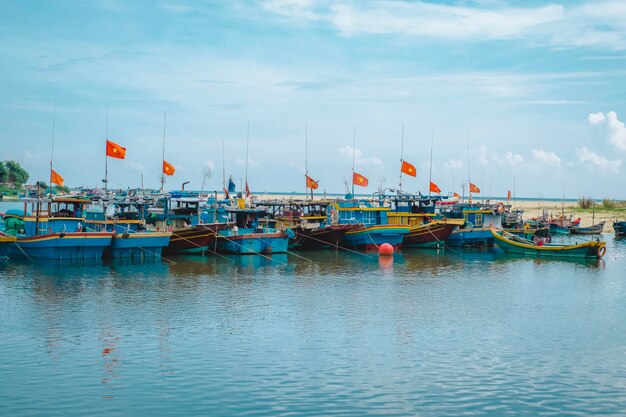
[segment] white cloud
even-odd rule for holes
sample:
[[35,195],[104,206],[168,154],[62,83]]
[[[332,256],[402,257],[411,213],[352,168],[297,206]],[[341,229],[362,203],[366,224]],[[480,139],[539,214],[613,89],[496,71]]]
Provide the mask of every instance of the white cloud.
[[134,170],[139,171],[145,171],[146,169],[144,165],[140,163],[131,161],[132,160],[125,160],[126,164],[127,165]]
[[545,164],[557,167],[561,167],[561,159],[556,153],[543,150],[544,149],[532,149],[531,152],[532,155],[535,160],[544,164]]
[[445,164],[446,169],[451,170],[461,170],[463,167],[464,163],[460,160],[449,159]]
[[626,129],[624,123],[618,119],[616,112],[610,111],[604,115],[602,112],[589,114],[588,118],[588,122],[597,129],[597,131],[601,138],[606,140],[618,149],[624,151],[626,150]]
[[550,4],[534,7],[512,7],[499,2],[463,2],[459,5],[448,5],[422,1],[339,0],[332,2],[314,2],[310,0],[267,0],[261,4],[265,10],[287,18],[291,24],[321,20],[346,36],[365,34],[428,37],[449,40],[472,41],[522,39],[534,45],[541,44],[549,46],[580,47],[596,46],[604,49],[625,50],[626,31],[623,23],[626,18],[626,9],[621,1],[610,0],[602,1],[590,1],[580,4]]
[[524,163],[524,158],[519,154],[515,154],[510,151],[507,151],[504,155],[502,159],[499,158],[499,160],[503,161],[506,165],[514,167],[520,165]]
[[362,151],[358,148],[354,148],[351,146],[345,146],[338,149],[339,153],[352,159],[354,154],[355,165],[382,165],[382,161],[379,157],[375,156],[367,157],[368,158],[363,157]]
[[583,147],[576,150],[578,156],[581,163],[591,167],[595,167],[599,168],[604,171],[608,172],[615,173],[619,172],[619,168],[622,163],[620,160],[610,160],[604,157],[593,152],[589,151],[587,147]]

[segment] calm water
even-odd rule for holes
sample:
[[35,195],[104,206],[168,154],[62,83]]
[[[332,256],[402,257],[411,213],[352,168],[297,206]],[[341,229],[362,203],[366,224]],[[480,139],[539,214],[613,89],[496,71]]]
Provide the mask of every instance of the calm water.
[[604,262],[548,261],[509,257],[492,252],[464,252],[408,251],[386,264],[373,257],[333,252],[301,253],[308,260],[292,256],[274,256],[272,261],[259,257],[175,257],[172,263],[58,263],[0,262],[0,409],[2,415],[181,415],[387,415],[623,415],[626,405],[626,241],[614,241],[608,234],[609,246]]

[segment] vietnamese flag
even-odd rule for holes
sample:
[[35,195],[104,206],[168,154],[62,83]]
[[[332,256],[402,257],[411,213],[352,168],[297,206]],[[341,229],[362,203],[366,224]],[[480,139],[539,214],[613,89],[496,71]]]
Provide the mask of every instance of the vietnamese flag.
[[480,189],[475,185],[470,182],[469,187],[469,191],[472,193],[480,193]]
[[175,167],[171,164],[164,160],[163,159],[163,164],[162,171],[164,174],[169,176],[173,175],[175,171]]
[[460,195],[458,193],[454,192],[453,195],[453,197],[460,198]]
[[52,184],[56,184],[60,186],[64,186],[64,178],[54,170],[52,168],[51,170],[51,177],[50,181]]
[[401,172],[410,176],[416,177],[416,170],[415,166],[405,161],[402,161],[401,170]]
[[126,148],[123,147],[111,141],[107,140],[106,143],[106,154],[107,156],[119,159],[123,159],[125,158]]
[[353,172],[353,184],[356,185],[364,187],[367,187],[369,182],[367,178],[362,175],[355,172]]
[[434,183],[431,180],[430,184],[430,188],[429,186],[430,192],[437,193],[441,193],[441,191],[439,187]]
[[306,179],[306,186],[307,188],[316,189],[318,188],[318,182],[314,180],[310,177],[307,175],[305,175]]
[[511,191],[509,190],[507,194],[507,201],[510,201],[511,199]]
[[247,180],[246,182],[245,189],[245,193],[246,197],[249,197],[251,194],[249,186]]

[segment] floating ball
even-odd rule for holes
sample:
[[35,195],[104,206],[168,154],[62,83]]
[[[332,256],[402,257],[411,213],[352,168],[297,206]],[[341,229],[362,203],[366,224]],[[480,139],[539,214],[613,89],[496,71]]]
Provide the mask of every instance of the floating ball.
[[392,245],[388,243],[384,243],[379,246],[379,255],[382,256],[392,256],[394,253],[394,249]]

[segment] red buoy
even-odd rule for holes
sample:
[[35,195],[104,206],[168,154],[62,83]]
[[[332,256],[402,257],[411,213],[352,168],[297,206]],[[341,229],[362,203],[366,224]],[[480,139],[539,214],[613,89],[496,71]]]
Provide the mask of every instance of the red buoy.
[[394,249],[392,245],[388,243],[384,243],[379,246],[379,255],[382,256],[392,256],[394,253]]

